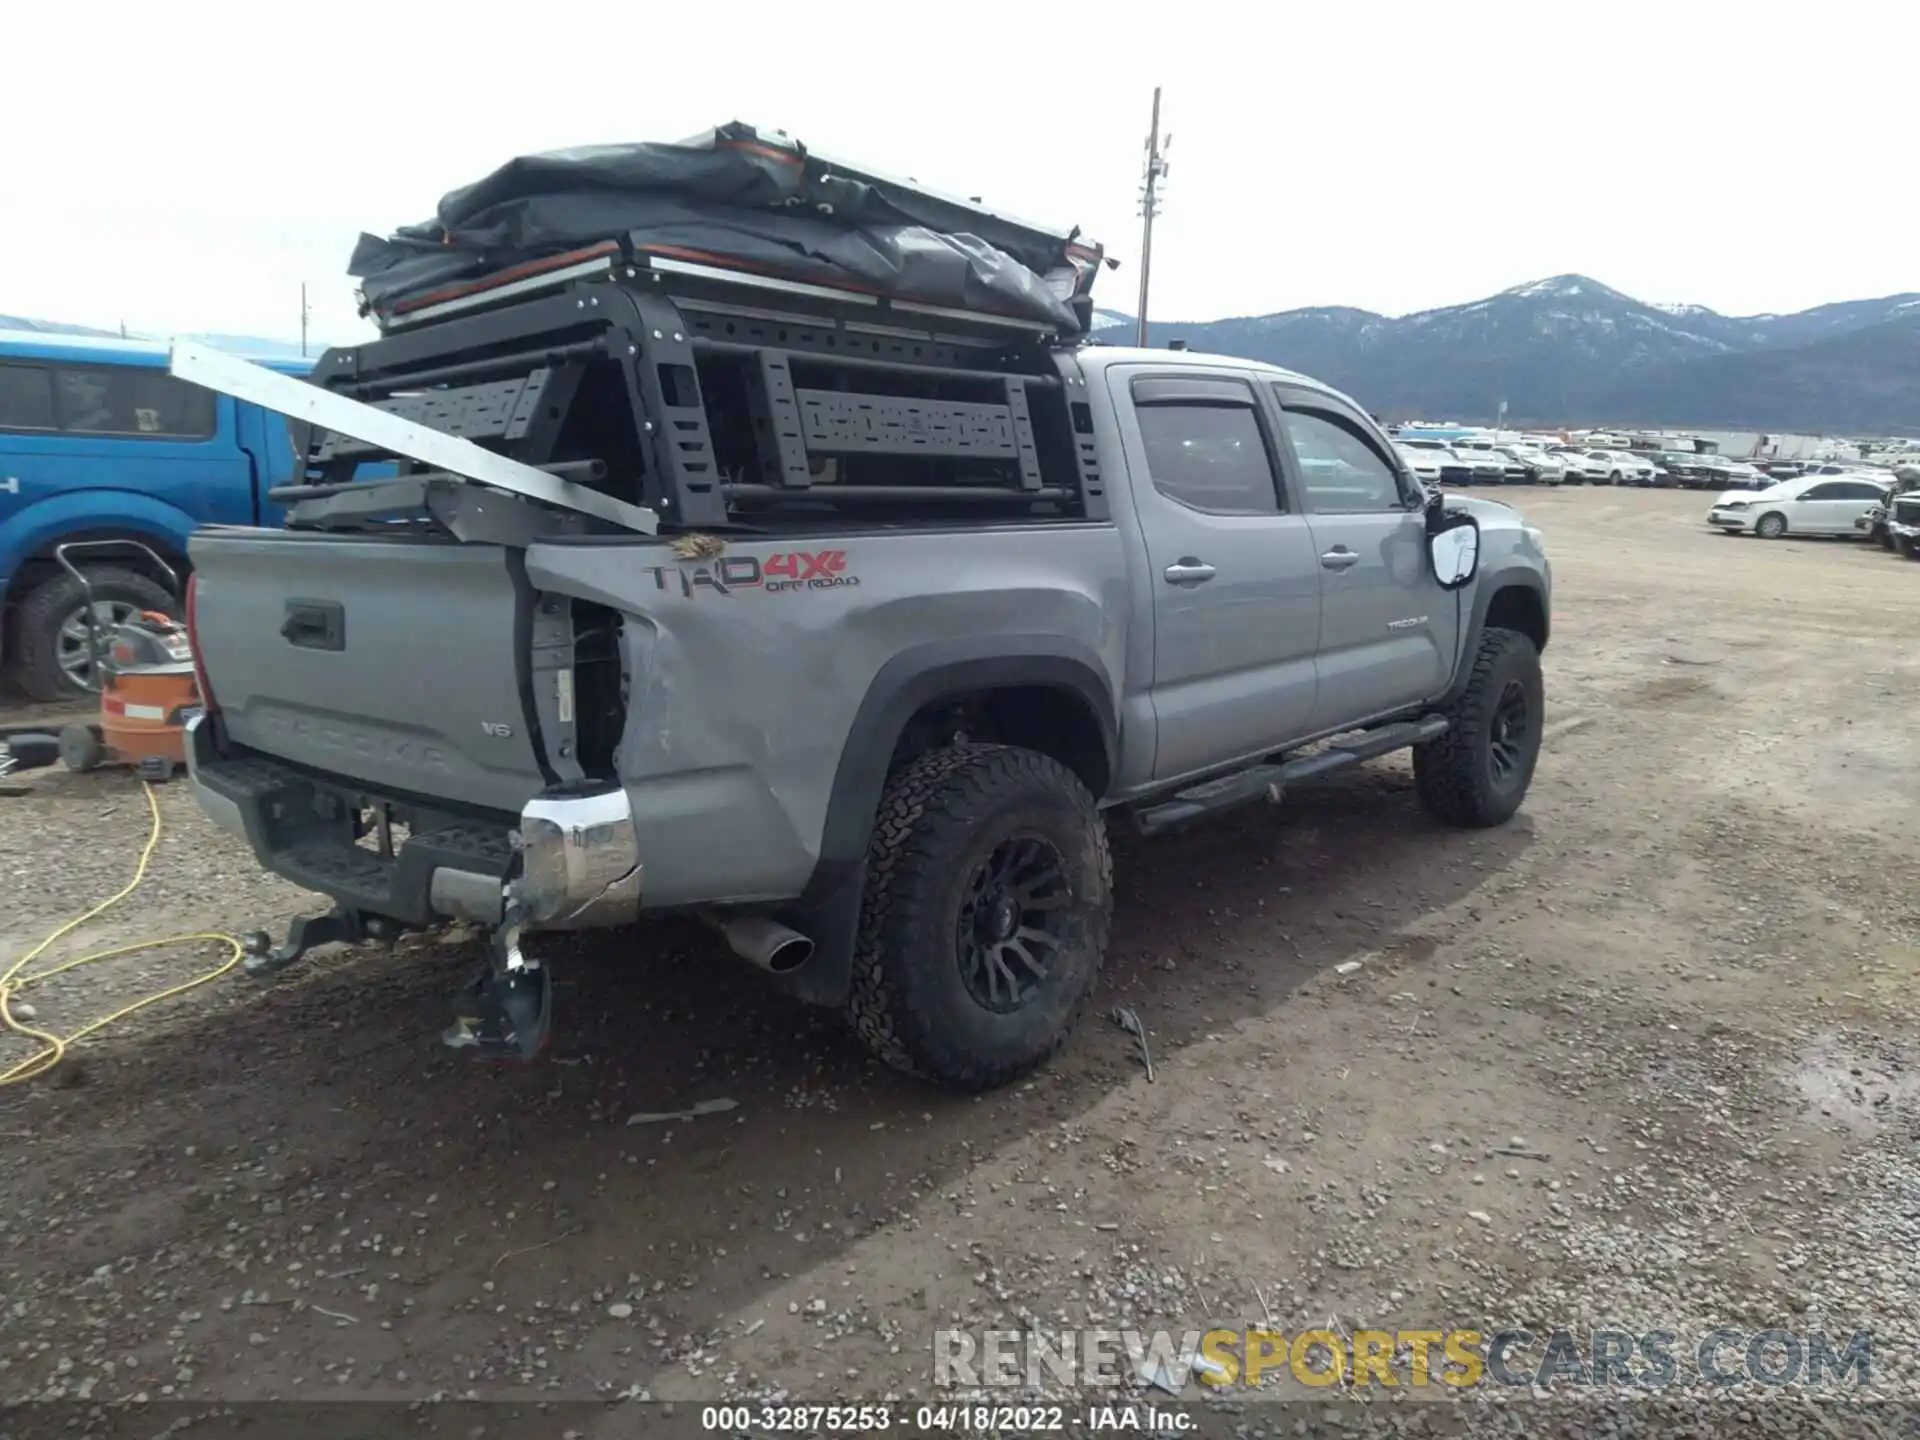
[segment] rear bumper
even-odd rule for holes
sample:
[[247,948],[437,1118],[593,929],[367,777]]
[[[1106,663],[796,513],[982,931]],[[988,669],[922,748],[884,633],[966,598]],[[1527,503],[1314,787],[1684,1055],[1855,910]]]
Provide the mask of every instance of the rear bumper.
[[[260,755],[223,756],[205,717],[195,717],[186,728],[185,749],[190,785],[203,811],[216,826],[246,840],[262,867],[345,908],[421,927],[452,920],[497,924],[511,896],[534,929],[577,929],[629,923],[641,908],[643,871],[635,822],[625,790],[602,786],[556,790],[531,799],[518,816],[441,810],[405,798],[370,794],[352,783],[312,774]],[[394,815],[408,830],[384,853],[361,844],[362,815],[375,809]]]

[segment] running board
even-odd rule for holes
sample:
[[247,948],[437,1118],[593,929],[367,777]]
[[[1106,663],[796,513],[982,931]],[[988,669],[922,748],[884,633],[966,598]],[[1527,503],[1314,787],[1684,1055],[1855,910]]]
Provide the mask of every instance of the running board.
[[1170,799],[1134,812],[1138,828],[1148,836],[1260,798],[1278,802],[1288,785],[1339,771],[1360,762],[1434,739],[1447,730],[1449,721],[1438,714],[1379,727],[1322,750],[1274,764],[1262,764],[1180,790]]

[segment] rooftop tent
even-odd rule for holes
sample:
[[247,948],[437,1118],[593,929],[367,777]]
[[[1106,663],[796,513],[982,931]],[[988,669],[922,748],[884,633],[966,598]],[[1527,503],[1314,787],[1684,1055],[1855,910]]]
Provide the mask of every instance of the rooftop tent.
[[440,200],[434,220],[400,228],[386,238],[362,235],[348,269],[361,283],[363,311],[381,323],[435,292],[587,246],[612,243],[631,261],[689,262],[751,276],[1030,321],[1067,338],[1083,334],[1091,316],[1090,291],[1104,253],[1071,229],[1048,228],[823,156],[782,133],[735,122],[682,142],[601,145],[519,157]]

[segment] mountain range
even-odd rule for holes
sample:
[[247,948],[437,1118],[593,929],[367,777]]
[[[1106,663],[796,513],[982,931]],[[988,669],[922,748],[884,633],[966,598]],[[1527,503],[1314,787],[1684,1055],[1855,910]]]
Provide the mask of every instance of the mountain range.
[[[1703,306],[1645,303],[1582,275],[1563,275],[1528,283],[1471,303],[1391,317],[1348,307],[1316,307],[1268,315],[1150,326],[1149,344],[1181,340],[1191,349],[1266,361],[1313,376],[1353,396],[1384,419],[1445,418],[1491,423],[1504,399],[1510,424],[1550,426],[1592,424],[1847,434],[1920,433],[1920,293],[1837,303],[1791,314],[1725,316]],[[1135,321],[1120,312],[1100,311],[1093,338],[1132,345]]]
[[[1470,303],[1393,317],[1348,307],[1315,307],[1267,315],[1150,326],[1149,344],[1183,340],[1190,348],[1270,362],[1313,376],[1353,396],[1385,419],[1432,418],[1492,422],[1503,399],[1513,425],[1655,426],[1861,435],[1920,434],[1920,292],[1838,303],[1789,314],[1727,316],[1698,305],[1651,305],[1579,274],[1534,281]],[[297,343],[249,336],[192,336],[233,352],[265,357],[299,355]],[[1123,312],[1096,311],[1094,340],[1132,345],[1136,322]],[[115,332],[1,315],[0,328],[105,336]]]

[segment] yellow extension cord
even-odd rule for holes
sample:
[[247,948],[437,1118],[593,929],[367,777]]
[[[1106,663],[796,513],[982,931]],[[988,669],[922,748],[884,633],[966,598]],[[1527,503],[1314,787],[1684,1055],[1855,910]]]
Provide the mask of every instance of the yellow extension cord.
[[[132,879],[118,893],[56,929],[21,958],[0,972],[0,1021],[8,1030],[41,1042],[43,1048],[0,1073],[0,1088],[39,1077],[56,1067],[73,1044],[143,1009],[216,980],[239,964],[245,951],[238,940],[222,933],[204,932],[135,943],[79,957],[31,974],[21,973],[64,936],[119,904],[140,886],[162,835],[162,816],[152,784],[141,781],[151,817],[151,830]],[[63,1037],[25,1023],[13,1015],[10,1002],[21,990],[82,966],[137,953],[204,941],[224,944],[232,953],[217,968],[128,1005]]]

